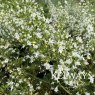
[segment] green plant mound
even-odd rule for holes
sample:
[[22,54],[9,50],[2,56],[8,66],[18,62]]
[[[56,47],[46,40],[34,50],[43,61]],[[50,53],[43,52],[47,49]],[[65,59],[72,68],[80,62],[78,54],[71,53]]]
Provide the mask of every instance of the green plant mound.
[[95,43],[94,20],[95,18],[93,14],[94,10],[92,7],[91,3],[83,1],[79,2],[76,2],[68,0],[60,3],[59,1],[56,6],[51,2],[42,2],[35,0],[0,0],[0,95],[90,95],[94,95],[95,87],[94,83],[95,71],[94,72],[95,64]]

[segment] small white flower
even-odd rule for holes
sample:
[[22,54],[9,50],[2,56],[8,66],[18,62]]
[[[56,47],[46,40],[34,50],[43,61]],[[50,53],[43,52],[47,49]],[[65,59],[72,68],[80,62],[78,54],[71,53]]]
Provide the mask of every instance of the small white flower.
[[50,23],[50,19],[47,18],[46,21],[46,23],[50,24],[48,23]]
[[8,81],[8,85],[13,85],[14,84],[11,80],[9,83]]
[[52,66],[48,63],[44,63],[44,66],[47,68],[45,69],[49,69],[48,70],[52,68]]
[[30,56],[28,55],[26,55],[26,58],[30,58]]
[[15,86],[18,87],[19,85],[17,82]]
[[35,18],[37,14],[35,12],[31,14],[31,17]]
[[9,59],[6,58],[4,62],[4,63],[8,63]]
[[34,61],[34,57],[32,55],[30,58],[30,62],[32,63]]
[[65,4],[69,3],[67,1],[67,0],[65,0]]
[[34,52],[34,56],[37,58],[40,54],[38,50],[37,52]]
[[27,45],[31,46],[31,43],[28,39],[27,44]]
[[18,67],[17,70],[18,71],[20,72],[21,70],[22,69]]
[[80,2],[84,2],[84,0],[80,0]]
[[88,78],[90,79],[90,83],[94,83],[94,78],[95,77],[91,76]]
[[14,82],[10,81],[11,82],[8,82],[9,87],[10,86],[12,92],[13,88]]
[[82,41],[81,37],[76,37],[76,40],[81,43],[82,43]]
[[59,61],[60,64],[63,64],[64,62],[61,58]]
[[46,91],[45,94],[45,95],[49,95]]
[[67,33],[65,37],[67,38],[70,37],[69,33],[68,35]]
[[28,90],[33,91],[34,90],[33,85],[29,84],[28,85],[30,89]]
[[90,53],[87,53],[87,59],[90,59],[91,57]]
[[75,61],[75,65],[81,65],[79,61],[77,61],[76,63]]
[[78,93],[80,92],[77,92],[76,95],[82,95]]
[[85,66],[86,65],[88,65],[90,64],[86,61],[84,61]]
[[49,45],[54,44],[54,40],[50,39],[49,38],[48,44],[51,44]]
[[38,45],[33,45],[33,48],[37,49],[38,47]]
[[22,83],[23,82],[21,78],[19,81],[19,83]]
[[59,46],[58,52],[61,53],[63,52],[64,47],[63,46]]
[[85,91],[85,95],[90,95],[90,93],[86,92]]
[[39,89],[38,90],[42,88],[39,86],[35,89]]
[[71,81],[69,81],[69,85],[72,86],[74,85],[74,83],[71,79]]
[[56,92],[58,92],[58,86],[53,90]]
[[65,62],[65,63],[70,64],[72,63],[72,60],[71,59],[67,59]]
[[90,32],[94,31],[93,30],[93,27],[90,23],[87,27],[87,31]]
[[14,79],[16,77],[12,75],[11,77]]
[[38,38],[42,38],[42,34],[40,33],[36,33],[36,35]]
[[19,39],[19,34],[17,33],[15,33],[15,37],[18,41]]
[[72,56],[80,58],[82,57],[77,53],[79,52],[72,52]]

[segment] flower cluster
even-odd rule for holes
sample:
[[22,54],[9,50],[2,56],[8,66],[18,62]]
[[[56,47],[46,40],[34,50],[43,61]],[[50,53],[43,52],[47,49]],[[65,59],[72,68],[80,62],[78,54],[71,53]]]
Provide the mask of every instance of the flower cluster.
[[73,3],[73,7],[72,4],[69,0],[64,0],[64,4],[63,7],[59,1],[58,4],[57,9],[50,1],[48,6],[47,6],[49,14],[52,14],[48,17],[46,16],[46,12],[43,6],[44,5],[39,3],[35,0],[13,0],[15,1],[7,0],[4,1],[2,0],[0,2],[1,11],[0,9],[0,86],[0,94],[9,95],[56,95],[54,94],[63,95],[91,95],[95,94],[95,90],[94,81],[95,75],[94,71],[95,63],[95,42],[94,21],[95,17],[92,13],[93,9],[89,9],[90,3],[82,0],[78,3],[78,2]]

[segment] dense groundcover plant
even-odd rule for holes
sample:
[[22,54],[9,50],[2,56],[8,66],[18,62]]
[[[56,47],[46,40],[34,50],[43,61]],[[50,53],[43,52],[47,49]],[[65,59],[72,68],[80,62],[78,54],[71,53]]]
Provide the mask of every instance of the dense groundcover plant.
[[75,0],[65,0],[60,2],[56,2],[56,6],[52,0],[47,0],[43,2],[35,0],[0,0],[0,95],[95,95],[95,81],[94,83],[95,74],[94,68],[95,68],[95,41],[94,22],[95,18],[93,6],[89,1],[81,0],[79,1]]

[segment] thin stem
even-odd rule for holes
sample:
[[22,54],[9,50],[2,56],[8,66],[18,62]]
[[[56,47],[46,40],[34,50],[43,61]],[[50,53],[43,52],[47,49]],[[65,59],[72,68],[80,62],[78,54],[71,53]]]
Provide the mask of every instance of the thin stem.
[[[59,85],[64,91],[70,95],[72,95],[66,88],[59,83]],[[52,84],[42,79],[35,77],[37,76],[31,76],[34,77],[36,79],[37,79],[46,83],[50,84]]]
[[[70,95],[72,95],[66,88],[59,83],[59,85],[63,90],[64,88],[64,91]],[[44,82],[50,84],[50,83],[42,79],[40,79],[36,77],[35,78]]]
[[63,89],[65,89],[63,90],[69,94],[69,95],[73,95],[67,90],[66,89],[66,88],[59,83],[59,86]]

